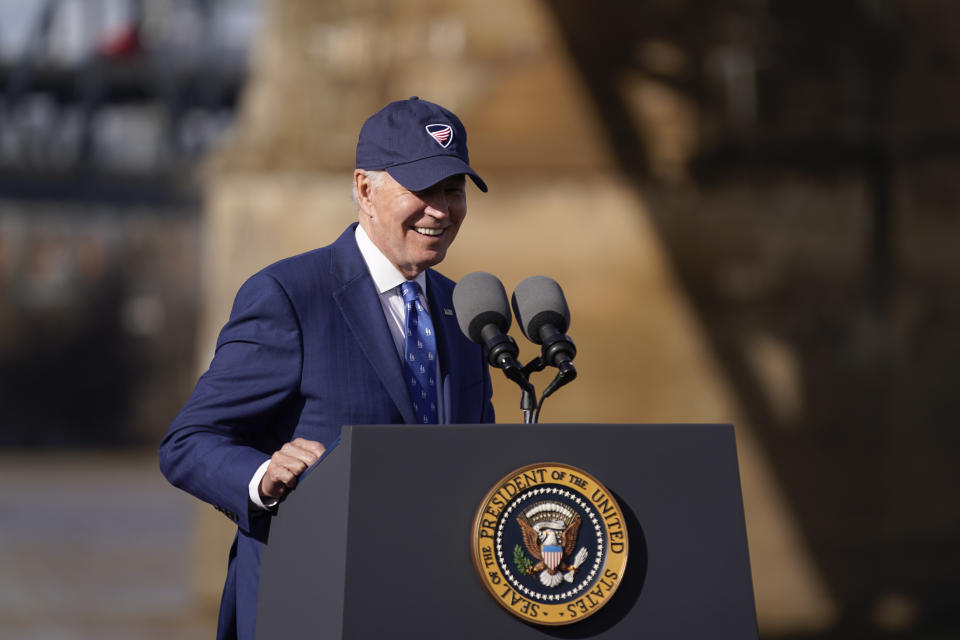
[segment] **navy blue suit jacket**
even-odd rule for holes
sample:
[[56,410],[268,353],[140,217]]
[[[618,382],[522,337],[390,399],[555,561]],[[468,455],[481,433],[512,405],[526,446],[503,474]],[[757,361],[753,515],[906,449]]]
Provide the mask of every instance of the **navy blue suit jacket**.
[[[252,638],[254,633],[261,544],[265,541],[271,515],[249,503],[248,485],[257,468],[285,443],[300,436],[331,447],[344,424],[387,424],[416,422],[395,344],[387,326],[375,287],[354,239],[355,222],[332,245],[275,263],[250,278],[237,293],[230,319],[220,333],[213,362],[199,380],[190,399],[173,422],[160,447],[160,468],[170,482],[216,507],[236,523],[239,531],[230,552],[227,578],[221,603],[218,638]],[[452,281],[431,270],[427,271],[427,296],[438,342],[445,423],[481,423],[494,421],[489,372],[480,348],[463,336],[452,313]]]

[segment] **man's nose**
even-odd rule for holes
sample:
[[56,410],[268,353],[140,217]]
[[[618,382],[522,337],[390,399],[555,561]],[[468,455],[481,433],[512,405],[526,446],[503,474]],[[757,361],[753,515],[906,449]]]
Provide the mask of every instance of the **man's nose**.
[[438,195],[427,200],[426,213],[434,217],[442,218],[449,215],[449,204],[446,198],[442,195]]

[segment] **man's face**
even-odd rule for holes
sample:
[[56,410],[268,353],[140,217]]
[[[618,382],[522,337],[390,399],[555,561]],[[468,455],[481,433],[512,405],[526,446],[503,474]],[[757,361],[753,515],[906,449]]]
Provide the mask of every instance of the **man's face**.
[[406,278],[412,278],[427,268],[442,262],[467,213],[464,175],[452,176],[422,191],[412,193],[385,173],[380,187],[374,187],[367,176],[358,171],[355,177],[360,207],[359,220],[370,239]]

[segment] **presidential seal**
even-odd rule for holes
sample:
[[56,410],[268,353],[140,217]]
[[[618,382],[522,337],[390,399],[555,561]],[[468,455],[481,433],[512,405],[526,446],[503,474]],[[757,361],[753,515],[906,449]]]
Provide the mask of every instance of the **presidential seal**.
[[571,465],[550,462],[529,465],[509,473],[490,489],[476,512],[471,533],[471,547],[474,566],[487,591],[502,606],[519,618],[541,625],[563,625],[577,622],[593,614],[608,602],[622,580],[628,554],[628,536],[622,511],[610,492],[591,475]]

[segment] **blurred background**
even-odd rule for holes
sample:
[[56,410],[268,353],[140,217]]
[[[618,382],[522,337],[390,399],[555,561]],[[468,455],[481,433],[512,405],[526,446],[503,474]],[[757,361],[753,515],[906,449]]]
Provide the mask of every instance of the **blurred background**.
[[[470,131],[471,163],[490,185],[490,194],[470,193],[470,216],[441,270],[454,279],[480,268],[499,275],[509,291],[526,275],[547,274],[564,285],[581,378],[546,402],[543,422],[732,422],[736,428],[758,618],[762,638],[960,638],[960,528],[957,364],[960,352],[960,81],[960,6],[948,0],[666,0],[577,2],[573,0],[269,0],[0,0],[0,484],[0,638],[211,638],[232,530],[225,518],[165,484],[156,468],[155,447],[209,359],[237,287],[248,275],[279,258],[329,243],[356,217],[349,188],[356,137],[364,118],[392,100],[418,95],[456,110]],[[498,379],[495,399],[499,422],[520,422],[518,393]]]

